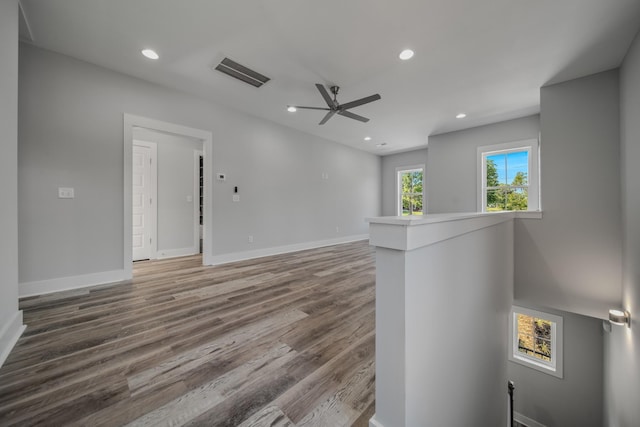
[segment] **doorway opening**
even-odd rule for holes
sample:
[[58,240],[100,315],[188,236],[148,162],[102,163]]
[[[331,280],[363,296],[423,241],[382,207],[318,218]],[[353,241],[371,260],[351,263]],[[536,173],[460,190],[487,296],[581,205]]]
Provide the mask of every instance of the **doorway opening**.
[[[212,136],[211,132],[147,118],[128,114],[124,114],[123,140],[124,152],[124,267],[126,278],[132,278],[132,262],[134,258],[134,235],[133,231],[134,221],[133,185],[134,135],[140,129],[171,135],[198,142],[198,149],[189,154],[193,160],[189,160],[186,167],[194,172],[188,172],[187,181],[193,183],[188,185],[188,190],[181,192],[180,206],[193,212],[193,233],[189,233],[187,239],[190,243],[172,250],[158,249],[158,233],[155,239],[147,240],[150,244],[151,255],[142,259],[166,258],[176,256],[198,253],[202,253],[202,262],[205,266],[211,263],[212,255],[212,245],[210,232],[212,228],[212,201],[211,170]],[[157,217],[155,227],[168,227],[160,223],[164,220]],[[165,190],[159,177],[156,189]],[[151,202],[157,204],[159,192]],[[136,224],[141,224],[139,218]],[[155,242],[155,257],[153,252]],[[154,218],[148,217],[147,221]],[[159,164],[159,160],[154,163]],[[136,180],[141,179],[136,176]]]

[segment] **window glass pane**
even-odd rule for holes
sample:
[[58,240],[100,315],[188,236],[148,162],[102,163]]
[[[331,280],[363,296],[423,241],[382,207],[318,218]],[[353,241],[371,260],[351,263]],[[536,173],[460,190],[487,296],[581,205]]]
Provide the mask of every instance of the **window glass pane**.
[[528,171],[528,151],[520,151],[518,152],[513,152],[506,154],[506,179],[505,183],[509,185],[527,185]]
[[535,357],[545,361],[551,361],[551,345],[550,341],[541,339],[536,337],[535,342],[535,353],[532,355]]
[[529,354],[534,352],[534,338],[532,318],[528,316],[521,314],[517,314],[518,340],[518,351],[522,353]]
[[492,154],[486,156],[485,161],[486,176],[485,180],[487,191],[486,198],[487,202],[485,208],[486,211],[499,211],[503,210],[512,211],[528,210],[529,206],[528,199],[529,169],[529,154],[527,150]]
[[551,337],[551,322],[543,319],[536,318],[534,321],[535,327],[535,333],[537,337],[543,338],[549,340]]
[[487,200],[486,211],[500,211],[505,210],[505,194],[503,189],[494,189],[490,190],[487,190]]
[[422,195],[408,195],[404,194],[402,201],[402,216],[411,215],[422,215],[423,206],[422,205],[423,200]]
[[552,322],[544,319],[536,318],[518,313],[517,320],[518,352],[547,362],[551,361],[552,353],[551,333],[552,327]]
[[497,186],[501,184],[506,184],[506,154],[494,154],[486,156],[486,187],[493,187]]
[[422,195],[416,195],[412,197],[412,210],[411,215],[422,215],[423,206],[422,205]]
[[402,200],[402,214],[403,216],[410,215],[411,209],[411,201],[409,197],[405,195],[403,195]]
[[400,173],[401,185],[401,215],[422,215],[423,203],[423,169],[418,170],[404,171]]
[[528,204],[528,188],[508,188],[505,192],[505,205],[504,210],[515,211],[523,210],[527,210]]

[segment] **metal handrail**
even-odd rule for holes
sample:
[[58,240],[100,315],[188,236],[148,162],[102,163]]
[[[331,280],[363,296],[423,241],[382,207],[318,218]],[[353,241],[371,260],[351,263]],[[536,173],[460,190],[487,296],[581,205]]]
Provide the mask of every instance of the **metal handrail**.
[[509,407],[510,413],[510,427],[514,427],[514,408],[513,404],[514,402],[514,398],[513,396],[515,387],[513,381],[508,381],[508,392],[510,399]]

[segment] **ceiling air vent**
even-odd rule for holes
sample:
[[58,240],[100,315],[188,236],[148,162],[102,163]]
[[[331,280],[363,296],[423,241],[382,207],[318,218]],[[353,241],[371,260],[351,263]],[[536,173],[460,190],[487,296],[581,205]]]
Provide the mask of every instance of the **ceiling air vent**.
[[244,66],[233,61],[228,58],[224,58],[214,69],[217,70],[230,76],[256,87],[260,87],[271,79]]

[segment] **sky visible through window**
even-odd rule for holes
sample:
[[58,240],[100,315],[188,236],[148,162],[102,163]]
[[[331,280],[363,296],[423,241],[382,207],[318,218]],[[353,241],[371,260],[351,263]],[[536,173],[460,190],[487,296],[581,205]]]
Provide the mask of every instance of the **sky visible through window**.
[[493,160],[497,170],[499,183],[508,185],[512,184],[514,178],[518,172],[523,172],[528,178],[528,155],[527,151],[518,151],[520,152],[500,153],[486,156],[487,160]]

